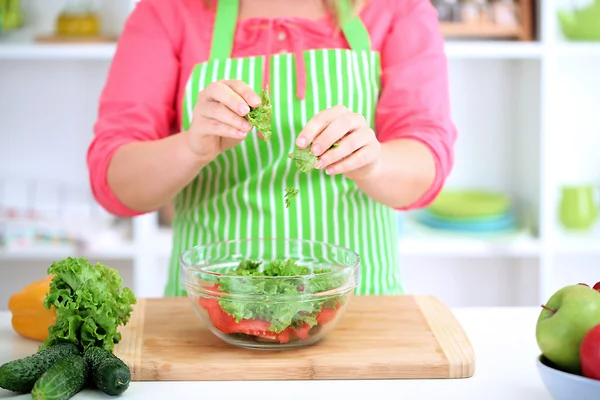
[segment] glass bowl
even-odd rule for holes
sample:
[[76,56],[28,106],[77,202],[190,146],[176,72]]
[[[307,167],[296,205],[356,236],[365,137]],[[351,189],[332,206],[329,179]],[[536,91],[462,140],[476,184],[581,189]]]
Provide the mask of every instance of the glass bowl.
[[333,330],[343,316],[352,294],[358,285],[360,261],[359,255],[349,249],[326,243],[295,239],[243,239],[196,246],[184,252],[180,259],[182,276],[187,294],[195,311],[213,334],[226,342],[239,347],[258,349],[283,349],[313,345]]

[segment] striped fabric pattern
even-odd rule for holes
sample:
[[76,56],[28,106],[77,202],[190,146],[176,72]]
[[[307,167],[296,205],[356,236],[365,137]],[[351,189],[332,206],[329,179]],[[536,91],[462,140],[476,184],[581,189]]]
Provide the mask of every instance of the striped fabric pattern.
[[[306,100],[301,101],[295,95],[296,72],[294,54],[271,55],[269,90],[273,106],[273,136],[267,143],[253,132],[239,145],[223,153],[201,171],[196,179],[178,195],[175,202],[174,237],[170,274],[165,296],[185,295],[179,264],[180,254],[193,246],[218,241],[245,238],[301,238],[337,244],[355,250],[361,257],[361,282],[355,294],[403,294],[399,266],[395,212],[372,200],[360,191],[353,182],[340,175],[331,177],[323,171],[314,170],[308,175],[297,170],[287,155],[295,149],[295,141],[303,126],[321,110],[340,104],[365,116],[370,125],[374,125],[374,112],[379,93],[380,70],[379,53],[338,49],[305,51],[307,84]],[[188,129],[197,94],[210,83],[222,79],[241,79],[258,91],[262,88],[263,57],[210,60],[195,67],[188,81],[184,98],[183,130]],[[300,192],[288,209],[284,204],[284,191],[287,186],[295,186]],[[289,248],[257,249],[275,256],[289,255]]]

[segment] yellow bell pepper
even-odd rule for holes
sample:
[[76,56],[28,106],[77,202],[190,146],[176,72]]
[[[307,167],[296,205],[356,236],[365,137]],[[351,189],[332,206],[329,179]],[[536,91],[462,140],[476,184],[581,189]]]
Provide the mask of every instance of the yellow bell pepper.
[[12,327],[20,336],[39,341],[44,341],[48,336],[48,328],[54,324],[56,320],[56,311],[53,307],[49,310],[44,307],[43,303],[49,288],[53,276],[48,276],[25,287],[20,291],[12,295],[9,300],[8,307],[12,315]]

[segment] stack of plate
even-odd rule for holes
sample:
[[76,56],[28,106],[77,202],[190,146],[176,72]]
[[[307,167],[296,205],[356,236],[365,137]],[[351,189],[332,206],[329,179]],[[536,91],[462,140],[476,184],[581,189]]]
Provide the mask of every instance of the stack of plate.
[[423,224],[436,229],[466,232],[503,232],[517,228],[517,222],[511,207],[511,202],[508,196],[501,193],[479,190],[463,190],[461,191],[446,191],[440,194],[431,206],[417,214],[417,220]]

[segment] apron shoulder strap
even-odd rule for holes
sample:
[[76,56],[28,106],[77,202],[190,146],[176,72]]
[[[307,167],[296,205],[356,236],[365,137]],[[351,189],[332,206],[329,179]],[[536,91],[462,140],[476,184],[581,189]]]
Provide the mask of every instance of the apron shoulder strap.
[[367,51],[371,50],[371,42],[369,33],[359,16],[354,14],[352,9],[350,0],[338,0],[338,5],[340,8],[339,14],[341,18],[341,28],[352,50],[357,51]]
[[[232,52],[239,9],[239,0],[217,0],[217,7],[211,46],[210,49],[210,60],[229,58]],[[369,34],[365,26],[359,16],[353,14],[353,10],[350,7],[350,0],[338,0],[338,4],[340,8],[341,28],[352,50],[357,51],[366,51],[371,50],[371,43]]]
[[217,6],[211,45],[210,50],[210,60],[229,58],[231,55],[233,47],[239,8],[239,0],[217,0]]

